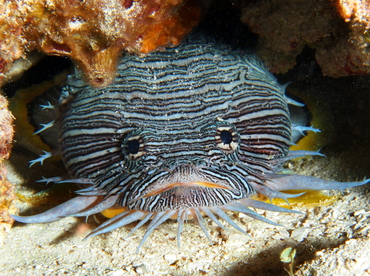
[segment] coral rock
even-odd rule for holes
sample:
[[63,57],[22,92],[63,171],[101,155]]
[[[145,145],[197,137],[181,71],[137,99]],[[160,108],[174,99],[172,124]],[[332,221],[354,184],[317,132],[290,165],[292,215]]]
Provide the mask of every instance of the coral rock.
[[340,14],[349,27],[349,31],[347,35],[343,37],[332,47],[328,49],[324,48],[318,49],[316,57],[319,64],[322,68],[324,75],[336,77],[351,75],[362,75],[370,73],[370,1],[352,0],[338,0],[337,6]]
[[13,120],[14,120],[13,116],[9,110],[8,109],[8,105],[7,101],[4,96],[3,97],[0,93],[0,160],[9,158],[9,155],[12,143],[13,137]]
[[316,59],[325,76],[338,77],[350,75],[360,75],[370,73],[370,10],[368,1],[354,0],[340,0],[336,2],[325,0],[278,0],[276,1],[255,1],[245,4],[242,17],[242,21],[247,24],[251,31],[259,34],[260,40],[257,52],[273,73],[285,73],[295,65],[296,56],[307,46],[316,50]]
[[185,35],[198,23],[201,13],[200,3],[196,0],[87,0],[83,1],[71,0],[0,0],[0,85],[5,73],[9,71],[14,61],[32,50],[37,49],[51,55],[70,56],[84,72],[89,83],[95,86],[105,86],[114,79],[117,59],[123,49],[140,53],[146,53],[164,46],[178,44]]
[[0,93],[0,242],[3,236],[3,230],[8,230],[14,221],[8,214],[9,209],[13,208],[11,204],[14,198],[13,188],[11,184],[6,180],[6,172],[5,168],[3,164],[3,159],[9,157],[9,155],[13,138],[13,129],[12,125],[14,119],[7,107],[7,100]]

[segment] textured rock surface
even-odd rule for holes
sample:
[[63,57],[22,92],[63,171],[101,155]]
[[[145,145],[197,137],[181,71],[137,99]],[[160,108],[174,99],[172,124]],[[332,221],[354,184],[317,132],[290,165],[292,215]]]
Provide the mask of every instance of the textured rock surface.
[[303,1],[277,0],[279,1],[258,1],[247,3],[243,9],[242,21],[246,23],[252,32],[259,34],[260,38],[257,51],[273,73],[285,73],[295,65],[297,56],[306,46],[316,50],[316,59],[321,68],[324,75],[332,77],[339,77],[351,75],[362,75],[370,73],[370,54],[369,50],[370,16],[369,1],[345,0],[337,1],[317,0]]
[[104,86],[111,82],[115,75],[116,62],[123,49],[143,53],[147,53],[159,47],[178,44],[185,35],[198,23],[201,13],[200,3],[195,0],[140,0],[136,1],[128,0],[118,0],[112,1],[104,0],[70,1],[60,0],[0,0],[0,84],[6,80],[8,71],[12,68],[14,61],[20,58],[26,58],[26,54],[33,50],[40,50],[49,55],[58,55],[71,57],[84,72],[89,83],[95,86]]
[[7,172],[4,166],[4,159],[9,158],[11,148],[13,140],[13,122],[14,118],[8,109],[8,103],[4,96],[0,94],[0,242],[4,237],[6,232],[8,232],[14,221],[9,215],[8,212],[13,212],[16,210],[12,205],[12,201],[15,199],[13,187],[6,179]]

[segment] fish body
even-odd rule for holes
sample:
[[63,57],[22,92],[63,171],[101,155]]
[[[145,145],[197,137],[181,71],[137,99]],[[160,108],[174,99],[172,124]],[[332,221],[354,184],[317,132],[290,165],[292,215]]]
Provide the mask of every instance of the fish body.
[[[71,81],[66,102],[60,123],[60,142],[63,159],[67,169],[74,177],[94,179],[94,191],[102,190],[120,194],[122,205],[131,210],[163,211],[213,205],[223,205],[256,193],[250,182],[263,182],[263,175],[275,171],[268,161],[287,155],[290,142],[290,124],[288,108],[283,89],[276,81],[252,55],[239,55],[199,43],[152,54],[143,58],[129,55],[120,65],[114,85],[105,89],[92,89],[85,86],[78,87],[79,80]],[[148,197],[148,194],[162,188],[166,191]],[[220,187],[214,187],[194,183],[212,183]],[[164,189],[175,182],[173,189]]]
[[126,211],[99,226],[90,235],[101,234],[140,219],[136,229],[146,222],[150,221],[147,231],[139,247],[156,227],[172,216],[176,216],[179,224],[178,241],[185,218],[192,216],[208,237],[203,221],[204,214],[220,226],[224,227],[217,217],[221,218],[240,231],[245,232],[224,211],[242,212],[254,218],[273,224],[278,225],[252,211],[249,207],[281,212],[297,212],[251,199],[255,194],[262,194],[270,198],[286,198],[298,196],[280,192],[284,190],[318,189],[342,189],[365,184],[369,181],[340,183],[307,176],[279,174],[281,166],[286,160],[305,155],[321,155],[317,152],[297,151],[288,151],[292,141],[292,133],[302,129],[292,123],[288,104],[299,105],[285,95],[285,86],[279,84],[274,77],[254,55],[235,50],[206,39],[190,38],[178,47],[140,57],[126,54],[118,68],[118,74],[113,84],[105,88],[92,88],[86,85],[77,74],[71,77],[60,98],[60,115],[58,121],[60,150],[66,168],[75,181],[84,184],[84,188],[77,192],[79,196],[39,215],[15,218],[22,222],[49,222],[65,216],[85,216],[97,213],[114,206],[124,207]]

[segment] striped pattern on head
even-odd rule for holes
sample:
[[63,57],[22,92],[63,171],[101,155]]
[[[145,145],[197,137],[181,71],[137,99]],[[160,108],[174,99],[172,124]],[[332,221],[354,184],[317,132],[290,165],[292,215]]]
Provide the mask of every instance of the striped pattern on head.
[[91,89],[76,78],[71,80],[61,101],[63,110],[60,122],[60,141],[64,162],[68,170],[74,177],[92,179],[94,184],[87,194],[119,195],[119,204],[130,210],[153,212],[224,205],[255,194],[254,186],[263,184],[264,174],[273,173],[274,168],[269,161],[287,154],[290,143],[290,121],[284,91],[274,78],[254,56],[246,54],[242,55],[225,47],[219,47],[201,40],[184,43],[179,47],[141,57],[126,55],[119,66],[117,78],[113,84],[103,89]]

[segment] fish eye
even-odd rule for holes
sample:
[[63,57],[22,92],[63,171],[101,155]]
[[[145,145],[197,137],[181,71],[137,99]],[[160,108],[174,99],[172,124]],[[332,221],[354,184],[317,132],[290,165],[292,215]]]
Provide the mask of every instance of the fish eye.
[[239,142],[239,138],[237,130],[231,125],[228,125],[224,126],[219,126],[216,131],[216,135],[215,138],[217,147],[218,147],[224,151],[224,152],[229,153],[233,152],[237,149]]
[[124,139],[123,146],[122,146],[124,154],[129,157],[129,158],[134,160],[142,156],[144,152],[144,147],[142,138],[138,135],[132,136],[130,135]]
[[222,143],[226,144],[230,144],[232,141],[233,137],[232,133],[228,130],[222,130],[220,133],[220,138],[222,142]]
[[133,140],[128,140],[127,143],[127,147],[128,153],[133,154],[133,155],[138,153],[140,148],[140,143],[138,139],[131,139]]

